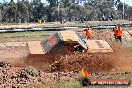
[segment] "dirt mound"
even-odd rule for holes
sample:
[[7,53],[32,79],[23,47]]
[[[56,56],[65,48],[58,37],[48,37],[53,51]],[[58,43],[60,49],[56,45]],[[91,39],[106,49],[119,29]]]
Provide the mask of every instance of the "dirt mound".
[[64,72],[71,71],[79,71],[83,68],[82,67],[86,68],[89,72],[108,71],[112,70],[114,67],[114,63],[113,65],[112,60],[110,56],[110,53],[105,53],[107,54],[101,53],[96,53],[92,54],[84,53],[77,53],[75,54],[67,55],[60,58],[61,59],[55,62],[51,65],[51,71],[58,71],[56,70],[62,71],[66,71]]
[[53,72],[55,73],[46,73],[39,70],[39,71],[30,66],[25,68],[13,67],[8,63],[6,62],[0,62],[0,79],[1,77],[0,82],[0,88],[23,88],[23,86],[32,85],[42,84],[49,83],[54,83],[54,81],[61,80],[61,79],[64,80],[66,78],[71,78],[69,77],[74,75],[75,76],[73,72],[65,73],[61,72],[63,73]]
[[24,58],[24,63],[22,67],[25,66],[23,67],[28,66],[32,66],[37,69],[39,70],[48,71],[48,69],[50,65],[51,64],[57,59],[53,56],[47,55],[29,55],[25,60]]
[[92,53],[94,54],[86,53],[74,53],[72,54],[60,56],[55,57],[57,56],[42,55],[33,55],[29,56],[26,60],[25,58],[24,64],[24,68],[26,66],[32,66],[37,69],[40,70],[46,71],[49,72],[54,72],[58,71],[63,72],[76,71],[80,71],[82,68],[83,67],[87,69],[88,71],[92,73],[92,72],[96,72],[109,71],[113,69],[114,67],[114,65],[112,61],[111,54],[112,53]]
[[40,79],[39,76],[40,78],[39,74],[39,71],[38,71],[31,67],[22,68],[16,67],[11,67],[11,65],[9,63],[5,62],[0,62],[0,78],[1,76],[0,83],[0,88],[19,88],[24,85],[37,84],[42,82],[38,79]]
[[[5,62],[0,62],[0,88],[23,88],[25,86],[31,85],[30,86],[36,85],[53,84],[57,82],[63,82],[72,80],[70,79],[75,79],[79,81],[82,77],[81,72],[79,71],[74,72],[76,71],[66,72],[57,72],[47,73],[40,70],[37,70],[31,66],[26,67],[24,68],[16,67],[12,67],[9,63]],[[115,79],[115,77],[119,79],[124,79],[123,77],[131,79],[129,78],[131,78],[131,74],[130,72],[120,73],[116,73],[112,74],[96,72],[97,73],[90,73],[89,76],[90,79]]]

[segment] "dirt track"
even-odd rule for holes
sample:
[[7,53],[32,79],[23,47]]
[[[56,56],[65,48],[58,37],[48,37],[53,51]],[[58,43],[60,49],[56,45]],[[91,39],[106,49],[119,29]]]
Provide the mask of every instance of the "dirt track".
[[[88,67],[89,71],[99,71],[103,70],[106,71],[111,70],[113,66],[112,63],[112,62],[110,58],[110,54],[100,54],[102,53],[92,54],[85,53],[81,54],[82,53],[74,54],[67,55],[61,56],[59,56],[55,57],[57,56],[41,55],[30,55],[26,57],[24,56],[28,55],[26,53],[22,54],[23,51],[17,51],[15,52],[16,51],[8,53],[13,56],[11,57],[10,57],[6,55],[5,57],[2,55],[0,56],[2,56],[4,61],[12,62],[10,63],[14,66],[16,66],[25,67],[29,65],[33,66],[38,69],[40,70],[47,71],[45,70],[51,71],[49,70],[56,71],[76,71],[74,70],[81,71],[79,70],[83,67]],[[54,70],[53,66],[56,67]],[[52,68],[50,67],[51,65],[52,67]],[[105,66],[106,68],[103,67]],[[6,54],[6,52],[4,53]],[[17,55],[14,55],[15,54]],[[24,55],[25,54],[27,55]]]
[[[27,49],[23,47],[11,47],[6,50],[5,49],[0,51],[0,56],[1,60],[8,61],[9,63],[10,61],[13,66],[25,67],[30,65],[36,68],[37,69],[45,71],[65,71],[80,71],[82,67],[86,67],[90,72],[107,71],[128,71],[132,72],[132,64],[131,66],[132,60],[132,54],[130,50],[123,45],[124,46],[119,46],[112,44],[113,50],[114,48],[114,53],[108,54],[99,54],[101,53],[91,54],[86,53],[80,54],[73,54],[61,56],[55,56],[37,55],[29,55],[29,53]],[[104,39],[109,42],[113,41],[113,37],[110,33],[109,35],[109,31],[104,31],[100,30],[95,32],[96,34],[95,38],[98,39]]]
[[116,49],[115,50],[115,51],[112,57],[113,57],[113,60],[115,64],[116,70],[117,71],[121,71],[122,72],[123,71],[132,72],[132,63],[131,65],[132,61],[132,52],[129,48],[124,46],[121,46]]
[[[80,54],[75,54],[65,55],[61,57],[57,57],[42,55],[30,55],[27,57],[23,57],[24,54],[21,55],[17,53],[17,54],[11,57],[3,57],[3,55],[1,56],[2,60],[10,62],[14,66],[18,66],[23,67],[30,66],[30,65],[34,67],[39,70],[48,71],[48,72],[52,70],[53,71],[65,71],[63,72],[72,71],[81,71],[79,70],[83,67],[86,67],[90,72],[107,71],[127,71],[132,72],[131,64],[132,62],[132,57],[131,59],[132,53],[124,47],[118,47],[119,49],[114,51],[116,52],[114,53],[108,54],[110,53],[104,54],[99,53],[95,54],[90,54],[86,53]],[[52,68],[49,66],[55,67],[57,68]],[[20,57],[15,57],[18,55]],[[20,50],[19,53],[21,52]],[[11,52],[10,53],[11,55]]]
[[[78,80],[82,77],[80,72],[82,68],[83,67],[87,69],[89,74],[90,79],[132,79],[131,75],[132,71],[132,47],[130,48],[126,47],[125,43],[121,46],[116,44],[113,38],[113,36],[109,31],[97,30],[99,31],[95,31],[96,36],[93,37],[96,39],[102,39],[107,41],[111,46],[114,51],[113,53],[86,53],[88,52],[82,53],[72,53],[68,54],[65,52],[61,52],[64,50],[60,50],[64,48],[65,47],[59,47],[59,49],[51,52],[55,55],[30,55],[28,48],[26,45],[13,44],[13,43],[6,45],[0,45],[0,61],[5,61],[10,63],[12,67],[10,68],[0,67],[0,77],[2,78],[0,81],[0,87],[3,88],[12,88],[10,87],[17,88],[19,86],[30,85],[28,84],[33,85],[41,84],[46,85],[44,84],[52,83],[56,81],[67,80],[69,81],[72,77],[74,80]],[[35,67],[33,68],[28,67],[28,70],[22,70],[27,68],[27,66],[31,66]],[[39,74],[36,76],[30,76],[32,75],[28,73]],[[30,79],[26,79],[25,76],[29,78]],[[57,54],[54,53],[54,52],[59,53]],[[21,77],[20,74],[24,76]],[[36,47],[33,49],[37,49]],[[57,72],[60,71],[62,72]]]

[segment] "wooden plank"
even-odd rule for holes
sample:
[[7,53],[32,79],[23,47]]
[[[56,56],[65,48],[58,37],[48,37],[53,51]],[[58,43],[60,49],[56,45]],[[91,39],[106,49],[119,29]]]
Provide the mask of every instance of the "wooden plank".
[[127,31],[132,35],[132,30]]
[[29,48],[30,54],[44,54],[43,48],[41,46],[41,42],[39,41],[30,41],[28,42],[27,43]]
[[123,31],[123,37],[127,40],[132,40],[132,38],[130,34],[130,33],[127,32],[129,31]]
[[103,46],[99,41],[95,41],[99,47],[100,48],[105,48]]
[[71,41],[72,42],[73,41],[77,41],[77,36],[75,32],[73,31],[60,31],[60,33],[62,37],[64,42]]
[[92,52],[90,53],[95,52],[113,52],[112,48],[110,46],[106,41],[102,40],[85,40],[85,41],[88,46],[88,52]]

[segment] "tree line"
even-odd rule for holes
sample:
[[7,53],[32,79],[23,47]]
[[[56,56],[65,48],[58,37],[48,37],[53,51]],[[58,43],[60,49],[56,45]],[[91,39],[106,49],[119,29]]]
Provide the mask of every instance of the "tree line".
[[[79,4],[79,0],[47,0],[47,3],[49,4],[42,3],[41,0],[33,0],[33,2],[29,2],[28,0],[17,1],[17,3],[16,3],[12,0],[9,2],[0,3],[0,22],[17,23],[22,22],[20,23],[31,22],[38,22],[38,20],[46,21],[48,22],[65,20],[68,21],[72,21],[80,19],[83,19],[87,21],[96,20],[101,20],[102,16],[105,16],[106,18],[110,18],[112,13],[114,15],[114,19],[122,19],[123,17],[123,3],[119,0],[88,0],[82,5]],[[131,17],[132,11],[132,7],[126,4],[124,6],[124,18],[127,19]]]

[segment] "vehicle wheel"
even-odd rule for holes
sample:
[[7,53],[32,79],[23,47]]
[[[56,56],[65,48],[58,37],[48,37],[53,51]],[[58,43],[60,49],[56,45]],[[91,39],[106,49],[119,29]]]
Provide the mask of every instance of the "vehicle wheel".
[[86,86],[91,84],[90,80],[87,78],[82,78],[82,81],[81,79],[80,83],[82,86]]

